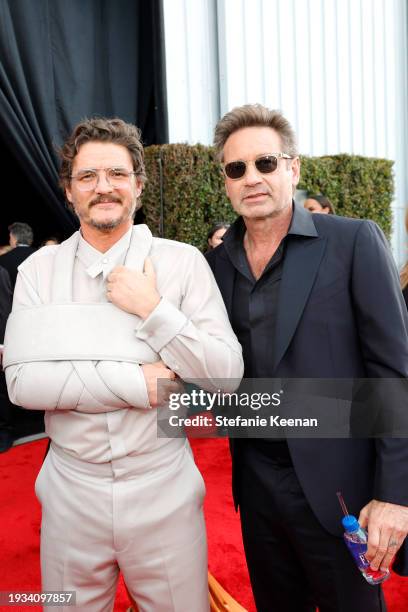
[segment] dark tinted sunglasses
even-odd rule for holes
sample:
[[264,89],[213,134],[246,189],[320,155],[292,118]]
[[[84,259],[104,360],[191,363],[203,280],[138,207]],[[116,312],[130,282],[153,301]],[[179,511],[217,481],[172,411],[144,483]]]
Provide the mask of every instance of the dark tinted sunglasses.
[[[275,153],[273,154],[263,155],[255,159],[253,162],[258,172],[264,174],[268,174],[273,172],[277,169],[278,159],[284,158],[285,159],[292,159],[292,157],[284,153]],[[237,160],[223,165],[223,169],[226,176],[231,179],[234,180],[242,178],[246,172],[248,162]]]

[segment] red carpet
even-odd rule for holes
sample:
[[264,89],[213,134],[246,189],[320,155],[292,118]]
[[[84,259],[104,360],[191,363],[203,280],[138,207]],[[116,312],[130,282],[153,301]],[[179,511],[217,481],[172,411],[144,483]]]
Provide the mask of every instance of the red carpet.
[[[0,512],[1,581],[0,590],[40,590],[39,544],[40,508],[33,491],[34,482],[42,461],[46,446],[46,440],[13,448],[0,456],[1,501]],[[218,581],[245,607],[251,612],[255,611],[249,585],[240,536],[239,521],[233,509],[230,488],[230,461],[226,440],[197,439],[192,442],[197,462],[206,482],[207,494],[205,509],[208,529],[210,570]],[[408,612],[408,581],[395,575],[384,585],[389,612]],[[129,605],[122,584],[118,590],[114,612],[124,612]],[[39,606],[29,608],[34,611],[40,610]],[[10,607],[0,607],[6,612]]]

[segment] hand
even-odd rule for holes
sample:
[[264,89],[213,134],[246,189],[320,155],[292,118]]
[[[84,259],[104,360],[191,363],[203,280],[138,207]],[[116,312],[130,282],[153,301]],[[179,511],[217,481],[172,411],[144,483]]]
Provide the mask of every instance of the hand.
[[156,277],[153,265],[150,258],[146,258],[144,266],[144,273],[121,266],[114,268],[107,278],[107,296],[108,300],[124,311],[137,315],[143,319],[148,317],[160,301],[160,296],[156,287]]
[[359,523],[363,528],[367,528],[368,534],[368,548],[365,556],[370,563],[372,569],[377,570],[379,567],[382,571],[388,569],[393,558],[402,544],[408,532],[408,506],[404,506],[376,500],[371,500],[361,511],[359,517]]
[[[179,391],[179,385],[176,381],[176,374],[161,361],[150,364],[146,364],[142,366],[142,371],[144,375],[148,394],[149,402],[151,407],[156,407],[164,403],[168,398],[169,393]],[[160,384],[159,390],[157,382],[159,380],[163,381],[163,379],[167,379],[170,383],[162,382]]]

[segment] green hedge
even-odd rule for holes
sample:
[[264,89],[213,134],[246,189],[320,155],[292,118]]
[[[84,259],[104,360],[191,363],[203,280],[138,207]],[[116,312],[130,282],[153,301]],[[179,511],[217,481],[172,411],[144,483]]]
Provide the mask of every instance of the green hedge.
[[[154,235],[160,235],[160,168],[162,168],[163,217],[164,237],[191,243],[200,248],[205,248],[206,237],[209,227],[216,221],[234,221],[235,215],[224,192],[223,179],[213,148],[200,145],[173,144],[147,147],[145,151],[146,168],[148,178],[142,198],[145,219]],[[391,203],[393,196],[392,161],[341,154],[316,158],[301,156],[301,181],[298,188],[327,195],[334,204],[337,214],[347,216],[372,219],[378,223],[389,238],[391,230]]]
[[394,192],[393,175],[392,171],[394,162],[385,159],[373,158],[341,154],[314,158],[301,156],[301,181],[298,187],[316,193],[322,192],[334,203],[336,214],[344,216],[371,219],[378,223],[389,239],[391,233],[392,217],[391,204]]

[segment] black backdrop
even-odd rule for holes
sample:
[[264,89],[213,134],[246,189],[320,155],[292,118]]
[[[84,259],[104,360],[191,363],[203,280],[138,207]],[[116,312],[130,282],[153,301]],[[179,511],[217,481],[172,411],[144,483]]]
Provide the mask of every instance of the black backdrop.
[[0,152],[1,158],[0,245],[8,242],[7,226],[14,221],[26,221],[34,228],[36,244],[53,233],[65,239],[77,226],[76,220],[66,208],[57,180],[58,160],[55,149],[80,119],[93,115],[118,116],[139,126],[146,145],[168,142],[167,115],[165,93],[163,24],[161,0],[0,0]]
[[[167,116],[165,95],[163,23],[161,0],[0,0],[0,244],[8,243],[8,225],[16,221],[26,222],[33,226],[36,246],[49,235],[68,237],[77,226],[76,218],[65,207],[64,198],[58,187],[58,160],[56,149],[79,120],[91,115],[118,116],[139,126],[146,145],[167,142]],[[13,408],[14,436],[19,437],[43,430],[43,412]],[[7,401],[0,396],[0,404]]]

